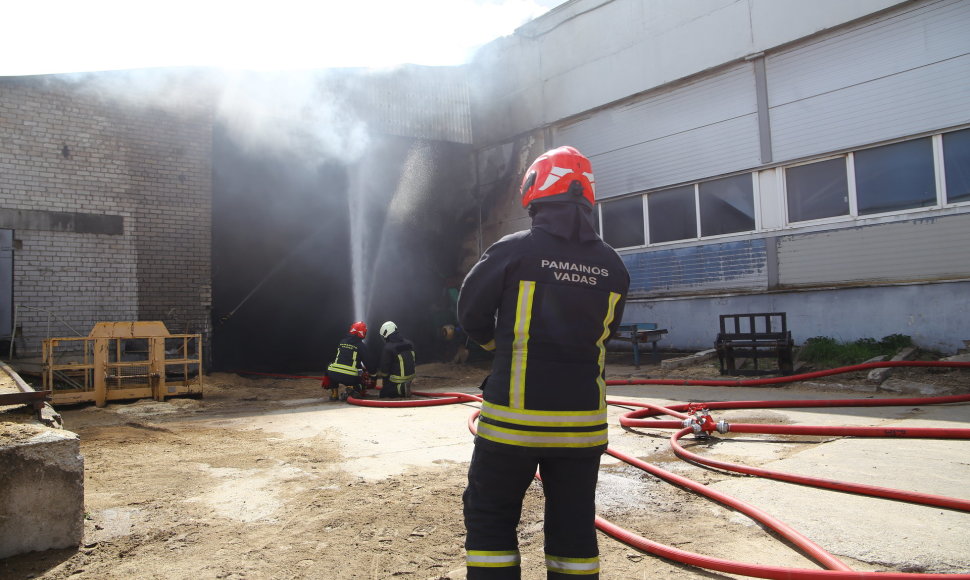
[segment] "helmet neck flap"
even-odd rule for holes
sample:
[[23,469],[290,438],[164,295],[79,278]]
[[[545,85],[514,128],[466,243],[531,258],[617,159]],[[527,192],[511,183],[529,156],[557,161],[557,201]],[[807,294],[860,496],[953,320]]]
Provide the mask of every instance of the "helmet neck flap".
[[561,238],[585,243],[600,240],[594,224],[592,208],[586,204],[572,201],[556,202],[548,201],[531,205],[529,211],[534,229],[540,229]]

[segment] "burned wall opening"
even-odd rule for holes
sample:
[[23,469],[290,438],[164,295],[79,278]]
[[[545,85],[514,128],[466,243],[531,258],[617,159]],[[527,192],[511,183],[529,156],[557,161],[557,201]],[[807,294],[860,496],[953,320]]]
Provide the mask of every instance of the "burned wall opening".
[[233,133],[217,123],[213,132],[213,198],[212,231],[213,305],[212,365],[215,370],[292,370],[321,359],[325,346],[324,338],[342,324],[341,315],[350,299],[350,289],[338,274],[349,270],[345,225],[347,181],[346,169],[337,161],[325,160],[313,166],[298,158],[257,153],[233,140]]
[[404,335],[415,342],[419,363],[443,359],[439,337],[440,325],[454,322],[453,292],[447,291],[461,282],[462,239],[476,226],[477,207],[472,196],[472,152],[468,145],[389,136],[373,136],[362,154],[353,161],[325,156],[309,164],[304,157],[255,150],[242,143],[224,126],[216,125],[213,137],[213,211],[212,216],[213,326],[211,366],[213,370],[265,372],[321,372],[332,357],[337,344],[353,322],[361,318],[369,325],[368,347],[378,354],[383,343],[376,331],[384,320],[394,320]]

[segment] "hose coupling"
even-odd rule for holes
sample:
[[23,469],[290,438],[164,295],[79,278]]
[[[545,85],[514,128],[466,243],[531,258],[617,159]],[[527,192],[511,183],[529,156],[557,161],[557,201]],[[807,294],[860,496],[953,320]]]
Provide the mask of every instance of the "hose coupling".
[[717,431],[723,434],[729,432],[730,428],[729,422],[722,420],[718,421],[716,425],[717,425]]

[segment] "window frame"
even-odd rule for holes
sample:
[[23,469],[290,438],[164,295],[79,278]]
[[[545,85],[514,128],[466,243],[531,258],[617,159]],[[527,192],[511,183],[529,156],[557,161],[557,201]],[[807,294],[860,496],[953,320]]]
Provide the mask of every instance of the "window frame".
[[[728,175],[720,176],[716,178],[699,181],[694,184],[695,194],[695,210],[697,222],[697,239],[702,240],[710,240],[728,237],[748,235],[762,231],[760,188],[760,181],[758,178],[758,171],[755,170],[744,173],[737,173]],[[708,183],[739,176],[747,174],[751,182],[752,218],[754,224],[753,229],[734,232],[704,236],[701,228],[700,187],[700,183]]]
[[[649,219],[647,213],[646,195],[641,195],[641,210],[642,214],[641,233],[644,241],[643,244],[630,246],[611,246],[618,250],[622,249],[624,250],[649,247],[648,226]],[[598,233],[605,242],[603,214],[603,206],[608,203],[632,199],[635,196],[619,196],[611,198],[607,198],[596,203],[598,219]]]
[[939,200],[943,208],[956,208],[970,206],[970,198],[964,200],[949,202],[948,197],[945,169],[944,135],[948,133],[954,133],[962,131],[970,131],[970,127],[964,127],[950,131],[946,131],[934,136],[938,141],[934,150],[939,157],[938,186]]
[[[689,241],[697,241],[701,239],[700,232],[700,219],[698,207],[698,183],[675,186],[653,191],[649,193],[641,194],[644,206],[644,217],[646,232],[645,240],[648,247],[652,247],[672,244],[683,243]],[[683,238],[661,242],[650,242],[649,231],[649,195],[689,187],[692,189],[691,193],[693,197],[694,219],[694,227],[695,235],[692,237]]]
[[[778,168],[779,177],[781,186],[780,191],[782,217],[785,227],[799,227],[821,223],[835,223],[853,220],[857,215],[857,207],[855,201],[854,167],[850,159],[852,153],[837,154],[804,161],[797,163],[785,165]],[[846,174],[846,181],[848,200],[848,213],[840,215],[813,219],[792,221],[790,217],[791,209],[789,204],[788,177],[788,169],[805,166],[838,159],[842,159]]]
[[[924,136],[902,139],[874,146],[861,148],[853,151],[853,197],[856,201],[856,217],[863,219],[880,216],[892,216],[936,209],[940,209],[940,203],[941,199],[938,175],[942,166],[938,164],[935,142],[932,136]],[[862,151],[868,151],[899,144],[918,141],[930,137],[930,149],[932,157],[933,183],[936,189],[933,204],[897,209],[862,214],[858,214],[858,193],[855,189],[857,184],[855,178],[855,153]]]

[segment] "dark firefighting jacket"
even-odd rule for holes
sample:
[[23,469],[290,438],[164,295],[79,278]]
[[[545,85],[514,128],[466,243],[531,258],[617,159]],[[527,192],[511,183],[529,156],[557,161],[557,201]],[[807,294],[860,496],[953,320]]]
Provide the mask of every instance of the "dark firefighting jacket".
[[577,214],[575,208],[557,208],[554,221],[543,220],[545,209],[536,212],[531,230],[508,235],[491,246],[464,279],[458,303],[458,321],[472,339],[495,353],[491,373],[483,385],[483,401],[476,442],[507,451],[525,451],[542,455],[600,454],[607,445],[607,411],[605,401],[605,366],[606,344],[621,322],[630,277],[619,255],[599,238],[588,223],[563,227],[562,222],[589,220]]
[[391,383],[406,383],[414,379],[415,373],[415,355],[413,343],[401,336],[399,332],[395,332],[388,336],[382,351],[380,367],[380,376],[386,377]]
[[334,361],[328,366],[327,371],[355,377],[359,375],[361,371],[366,369],[366,365],[369,360],[369,353],[363,339],[353,334],[349,334],[339,343]]

